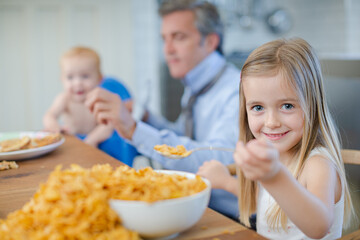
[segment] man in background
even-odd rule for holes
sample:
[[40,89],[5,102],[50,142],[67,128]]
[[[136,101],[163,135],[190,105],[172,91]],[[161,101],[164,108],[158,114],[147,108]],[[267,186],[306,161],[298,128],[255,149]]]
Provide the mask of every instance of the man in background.
[[[198,151],[183,159],[174,160],[161,156],[153,150],[154,145],[165,144],[172,146],[183,145],[189,150],[199,147],[213,146],[234,148],[238,137],[238,89],[240,78],[240,71],[225,60],[222,50],[223,34],[224,29],[218,12],[215,6],[205,1],[183,0],[163,1],[159,11],[162,21],[161,33],[164,44],[163,49],[166,61],[172,77],[179,79],[185,86],[184,93],[181,100],[182,112],[176,122],[169,122],[165,118],[153,115],[151,112],[147,112],[141,121],[135,121],[118,96],[99,88],[89,94],[86,103],[93,112],[99,122],[112,124],[121,136],[127,139],[141,154],[159,162],[167,169],[187,171],[196,173],[203,162],[213,159],[217,159],[226,165],[233,162],[232,153],[217,151]],[[210,200],[209,207],[234,219],[238,217],[237,197],[222,190],[213,190]]]

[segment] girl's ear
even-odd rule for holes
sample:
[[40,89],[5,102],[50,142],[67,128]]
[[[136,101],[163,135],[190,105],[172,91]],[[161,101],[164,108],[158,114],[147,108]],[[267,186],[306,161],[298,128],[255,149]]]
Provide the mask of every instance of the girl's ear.
[[220,42],[220,39],[218,35],[214,33],[210,33],[212,34],[207,35],[205,39],[205,43],[207,47],[208,52],[210,53],[216,50]]

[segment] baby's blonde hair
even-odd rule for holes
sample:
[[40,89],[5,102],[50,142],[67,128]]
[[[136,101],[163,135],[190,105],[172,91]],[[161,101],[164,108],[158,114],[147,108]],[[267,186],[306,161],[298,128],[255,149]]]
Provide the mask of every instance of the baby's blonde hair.
[[99,76],[102,76],[101,69],[101,62],[100,57],[97,52],[90,48],[81,46],[77,46],[70,49],[63,54],[60,60],[60,65],[62,65],[63,61],[68,58],[75,57],[84,57],[93,59],[95,61],[95,65],[98,72]]
[[[296,161],[293,161],[289,168],[289,170],[297,180],[304,167],[306,160],[313,149],[320,146],[326,148],[331,156],[329,160],[333,162],[339,175],[345,195],[344,226],[347,227],[350,223],[350,219],[353,212],[353,208],[347,183],[341,153],[341,146],[337,129],[330,114],[325,97],[321,69],[319,61],[313,49],[304,39],[297,38],[287,40],[283,39],[270,42],[263,45],[253,51],[249,56],[244,64],[241,72],[240,95],[240,129],[239,140],[245,143],[255,138],[249,129],[245,98],[242,85],[245,80],[250,76],[275,76],[279,74],[286,80],[287,84],[295,90],[300,100],[300,104],[305,116],[302,140],[294,147]],[[239,184],[239,201],[240,221],[249,226],[249,218],[252,213],[256,211],[256,194],[258,190],[257,183],[246,178],[243,174],[240,169],[237,169]],[[267,211],[269,224],[272,229],[281,227],[285,229],[288,218],[277,203]]]

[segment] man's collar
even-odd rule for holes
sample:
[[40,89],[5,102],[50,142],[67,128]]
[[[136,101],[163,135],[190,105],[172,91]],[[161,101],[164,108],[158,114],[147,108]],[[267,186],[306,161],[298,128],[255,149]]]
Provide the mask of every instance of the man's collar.
[[187,74],[183,80],[182,80],[185,86],[191,89],[192,94],[197,92],[198,91],[209,82],[211,81],[214,76],[218,73],[225,63],[225,60],[223,56],[218,53],[218,52],[215,51],[209,55],[205,58]]

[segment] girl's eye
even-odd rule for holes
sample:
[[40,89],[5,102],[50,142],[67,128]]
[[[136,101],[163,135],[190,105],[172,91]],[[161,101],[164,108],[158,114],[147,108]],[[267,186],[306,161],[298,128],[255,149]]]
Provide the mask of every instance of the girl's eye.
[[253,106],[252,109],[252,110],[256,111],[260,111],[263,110],[263,107],[259,105],[255,105],[257,106]]
[[286,110],[289,110],[295,107],[291,104],[285,104],[281,107]]
[[67,78],[68,80],[72,80],[73,76],[72,75],[68,75]]
[[86,74],[82,75],[83,80],[84,79],[87,79],[89,76]]

